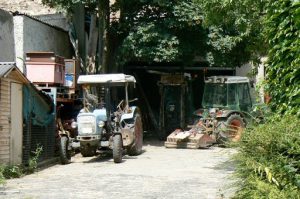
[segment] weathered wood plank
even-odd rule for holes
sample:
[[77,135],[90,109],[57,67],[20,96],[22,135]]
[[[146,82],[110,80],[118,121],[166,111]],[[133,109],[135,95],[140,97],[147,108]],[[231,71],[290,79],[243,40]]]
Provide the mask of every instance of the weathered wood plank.
[[10,86],[10,82],[6,80],[2,79],[1,80],[1,88],[2,86],[5,87],[9,87]]
[[8,164],[9,162],[9,156],[2,156],[4,157],[0,156],[0,164]]
[[4,94],[9,93],[10,93],[10,86],[8,85],[3,86],[2,84],[1,89],[1,93],[6,93]]
[[6,131],[0,131],[0,133],[1,139],[5,139],[10,137],[9,133],[11,133],[7,130],[8,131],[4,130]]
[[1,145],[0,147],[0,151],[10,150],[9,149],[9,142],[8,142],[4,144],[7,144],[5,145]]
[[[9,145],[3,145],[1,146],[0,147],[0,154],[2,152],[3,155],[3,151],[9,151]],[[8,142],[8,144],[9,144],[9,143]]]
[[[1,112],[6,113],[4,112],[10,113],[10,107],[5,106],[1,107],[3,106],[0,106],[1,108]],[[2,110],[2,108],[3,108],[3,109]]]
[[10,138],[10,134],[9,131],[0,131],[1,140],[2,139],[7,139],[5,138],[9,139]]
[[4,112],[6,108],[6,112],[8,109],[10,113],[10,104],[8,107],[8,104],[4,104],[3,102],[3,105],[1,101],[0,107],[4,108],[0,110],[2,111],[0,112]]
[[[5,120],[4,118],[2,119],[0,119],[0,126],[2,126],[2,130],[4,126],[9,126],[9,120],[6,116]],[[1,130],[1,129],[0,128],[0,130]]]
[[10,158],[9,159],[9,154],[1,154],[0,157],[0,163],[8,163]]
[[10,101],[10,93],[7,93],[1,92],[1,101]]

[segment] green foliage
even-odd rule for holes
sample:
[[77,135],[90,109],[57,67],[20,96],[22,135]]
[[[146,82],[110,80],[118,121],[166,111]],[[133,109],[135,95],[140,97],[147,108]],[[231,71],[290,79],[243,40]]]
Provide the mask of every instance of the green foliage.
[[[130,60],[146,61],[150,62],[157,61],[163,62],[178,61],[187,64],[193,64],[195,57],[199,57],[211,66],[218,66],[235,67],[247,62],[250,59],[257,59],[259,53],[261,53],[263,48],[260,31],[261,27],[261,17],[256,16],[261,14],[261,8],[264,4],[261,1],[259,6],[253,6],[250,2],[246,3],[240,7],[233,2],[226,1],[190,0],[188,1],[173,1],[160,4],[153,1],[147,1],[147,4],[141,7],[134,25],[129,31],[129,35],[121,47],[122,59],[126,58]],[[157,39],[157,34],[160,34],[163,39]],[[146,34],[142,34],[144,29],[148,30]],[[246,9],[250,4],[252,9]],[[148,41],[146,46],[144,40]],[[164,45],[158,43],[163,41]],[[176,45],[173,44],[176,40]],[[170,47],[165,48],[166,45]]]
[[36,150],[32,152],[33,154],[32,158],[31,156],[28,163],[27,173],[33,173],[37,168],[38,160],[43,150],[42,146],[38,145],[37,146]]
[[272,98],[271,103],[271,108],[276,111],[282,114],[285,113],[290,113],[300,115],[300,2],[297,0],[275,0],[269,2],[267,9],[266,31],[269,44],[267,75],[267,89]]
[[300,131],[299,127],[300,123],[300,119],[295,116],[286,116],[283,118],[270,120],[268,123],[247,129],[243,136],[241,141],[239,144],[239,151],[235,158],[237,161],[237,168],[236,173],[241,180],[239,183],[240,188],[235,197],[236,198],[298,198],[300,194]]
[[2,165],[0,165],[0,185],[5,183],[5,178],[3,174],[4,168],[4,166]]
[[79,3],[95,9],[97,5],[98,1],[99,0],[42,0],[42,3],[48,5],[48,6],[58,8],[56,9],[71,11],[74,5]]
[[138,7],[135,16],[133,16],[131,11],[126,18],[134,18],[135,20],[131,25],[129,32],[126,36],[121,48],[120,60],[125,61],[165,62],[183,61],[186,63],[191,63],[196,55],[202,55],[205,45],[206,34],[201,24],[202,18],[201,11],[198,5],[195,4],[191,1],[179,2],[181,1],[175,1],[160,3],[153,1],[148,1],[142,6]]
[[123,44],[123,50],[122,52],[124,57],[135,57],[136,60],[142,61],[149,59],[155,61],[153,62],[158,62],[167,61],[167,62],[175,60],[177,57],[179,52],[178,51],[179,42],[177,37],[169,34],[161,29],[157,29],[153,23],[142,25],[138,27],[136,32],[131,32],[125,40]]
[[36,150],[32,152],[33,154],[32,158],[31,156],[28,163],[28,167],[26,167],[23,165],[0,165],[0,184],[1,184],[5,183],[5,179],[18,178],[24,175],[24,174],[28,174],[32,173],[37,169],[37,165],[38,159],[41,154],[43,150],[41,146],[37,145],[37,146]]
[[2,175],[3,173],[4,178],[8,179],[13,178],[18,178],[22,176],[24,172],[24,167],[20,165],[13,165],[11,166],[5,166],[3,170],[3,171]]
[[207,53],[207,57],[209,57],[211,65],[224,66],[238,66],[251,60],[258,64],[258,58],[266,52],[266,46],[264,41],[262,20],[264,20],[264,8],[267,1],[255,0],[195,0],[193,1],[199,4],[202,10],[204,19],[203,25],[209,29],[209,33],[208,35],[209,39],[207,43],[210,48]]
[[[129,1],[117,0],[109,8],[110,12],[115,13],[120,12],[120,18],[111,22],[107,28],[110,35],[114,35],[114,39],[110,41],[115,43],[119,57],[118,61],[120,65],[128,61],[163,62],[181,62],[187,65],[193,65],[195,59],[203,61],[212,66],[219,66],[234,67],[239,66],[251,59],[257,58],[261,48],[264,49],[261,40],[261,11],[265,1],[257,0],[242,0],[234,1],[224,0],[220,1],[216,0],[189,0],[185,1],[149,0],[135,0]],[[44,0],[42,2],[51,6],[62,7],[70,11],[75,4],[79,2],[85,5],[88,10],[92,12],[96,11],[97,4],[108,2],[108,0],[103,1],[53,0]],[[108,9],[104,5],[103,9]]]

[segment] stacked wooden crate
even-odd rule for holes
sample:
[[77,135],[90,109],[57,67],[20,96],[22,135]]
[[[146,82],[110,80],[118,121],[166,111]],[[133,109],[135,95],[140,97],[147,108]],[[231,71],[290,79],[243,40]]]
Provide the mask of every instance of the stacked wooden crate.
[[26,53],[26,73],[27,77],[32,83],[40,85],[44,85],[49,86],[47,85],[56,86],[62,86],[64,85],[65,77],[65,67],[64,58],[56,55],[52,52],[28,52],[30,53]]
[[75,59],[65,59],[65,86],[69,88],[69,92],[72,93],[76,93],[77,89],[77,81],[79,73],[79,61]]
[[37,86],[37,88],[44,91],[53,97],[54,101],[63,102],[73,101],[76,97],[76,90],[77,86],[76,83],[78,70],[77,68],[79,67],[77,61],[73,59],[65,59],[62,57],[56,55],[52,52],[30,52],[26,54],[26,69],[27,78],[33,83]]

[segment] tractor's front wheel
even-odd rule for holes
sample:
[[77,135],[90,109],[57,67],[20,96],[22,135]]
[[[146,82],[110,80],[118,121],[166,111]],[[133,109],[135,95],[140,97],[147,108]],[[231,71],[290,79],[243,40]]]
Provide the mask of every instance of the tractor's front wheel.
[[68,150],[68,146],[69,142],[68,137],[64,136],[61,136],[59,142],[59,146],[60,160],[62,164],[69,164],[71,160],[71,151]]
[[123,149],[123,145],[122,138],[121,134],[115,134],[113,137],[113,159],[115,163],[121,163],[122,161]]
[[134,119],[134,131],[135,139],[133,145],[128,150],[128,154],[131,156],[138,155],[142,153],[143,139],[143,129],[141,117],[139,114],[136,114],[135,118]]
[[240,140],[243,132],[245,128],[245,123],[243,118],[238,114],[233,114],[229,116],[225,122],[219,134],[219,141],[223,142],[225,141],[229,141],[236,142]]

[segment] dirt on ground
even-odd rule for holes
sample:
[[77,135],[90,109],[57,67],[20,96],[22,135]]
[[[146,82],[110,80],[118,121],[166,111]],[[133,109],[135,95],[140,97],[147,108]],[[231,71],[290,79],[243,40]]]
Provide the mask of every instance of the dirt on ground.
[[207,149],[191,150],[193,149],[167,149],[163,146],[163,142],[154,141],[144,143],[144,152],[138,156],[129,156],[125,155],[123,162],[119,164],[115,164],[109,155],[98,154],[96,157],[83,158],[80,154],[76,154],[72,159],[72,164],[64,165],[57,164],[41,170],[33,174],[25,176],[21,178],[8,180],[4,186],[0,188],[0,198],[53,198],[57,199],[74,198],[108,198],[137,199],[144,198],[148,199],[167,198],[178,198],[213,199],[230,198],[234,192],[232,174],[234,169],[232,161],[230,159],[231,154],[235,153],[234,149],[214,147]]

